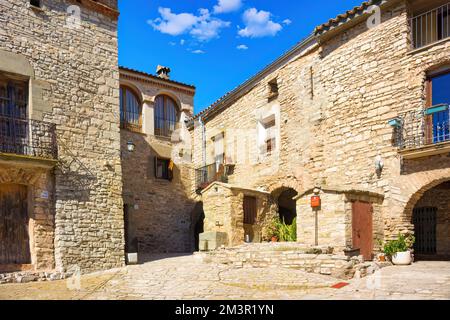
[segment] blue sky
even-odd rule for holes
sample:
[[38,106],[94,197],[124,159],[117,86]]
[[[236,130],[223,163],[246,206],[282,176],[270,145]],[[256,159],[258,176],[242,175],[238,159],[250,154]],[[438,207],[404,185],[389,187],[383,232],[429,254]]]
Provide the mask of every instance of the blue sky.
[[360,4],[363,0],[346,0],[342,1],[330,0],[309,1],[305,0],[119,0],[120,13],[119,30],[119,65],[154,74],[158,64],[170,67],[172,71],[171,76],[173,80],[195,85],[197,89],[194,112],[198,113],[223,95],[251,77],[313,31],[314,27]]

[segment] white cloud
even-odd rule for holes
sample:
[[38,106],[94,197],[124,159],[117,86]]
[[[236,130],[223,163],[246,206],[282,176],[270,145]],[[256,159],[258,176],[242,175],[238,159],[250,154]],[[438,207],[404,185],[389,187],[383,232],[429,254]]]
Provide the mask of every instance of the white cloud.
[[[178,14],[172,13],[171,8],[159,8],[160,18],[148,21],[149,24],[156,30],[162,33],[177,36],[183,34],[190,33],[192,37],[200,41],[207,41],[219,37],[221,29],[229,27],[231,23],[216,18],[212,18],[208,9],[199,9],[199,16],[188,13],[182,13]],[[183,46],[184,40],[179,43]]]
[[292,24],[292,21],[289,19],[285,19],[283,22],[283,24],[288,25]]
[[245,24],[245,28],[238,31],[238,34],[243,37],[255,38],[269,36],[275,36],[278,32],[282,30],[282,25],[271,20],[272,14],[269,12],[263,10],[259,11],[255,8],[252,8],[245,11],[243,16],[243,20]]
[[218,0],[218,4],[215,6],[214,7],[214,13],[218,14],[222,13],[226,13],[235,11],[239,9],[242,5],[242,1],[240,0]]
[[185,39],[181,39],[180,41],[180,45],[183,46],[186,42],[186,40]]
[[236,47],[238,48],[236,49],[241,50],[248,50],[249,49],[247,45],[240,45]]
[[191,52],[194,54],[205,54],[206,52],[202,50],[195,50]]
[[199,21],[191,31],[190,34],[195,38],[200,41],[207,41],[219,37],[220,30],[223,28],[229,27],[231,23],[214,18],[211,17],[207,9],[200,9],[201,16]]
[[187,32],[189,30],[198,22],[198,17],[192,14],[188,13],[182,13],[178,14],[172,13],[170,8],[165,8],[159,7],[158,11],[162,17],[149,21],[149,24],[156,30],[160,31],[161,33],[168,34],[174,36],[180,35]]

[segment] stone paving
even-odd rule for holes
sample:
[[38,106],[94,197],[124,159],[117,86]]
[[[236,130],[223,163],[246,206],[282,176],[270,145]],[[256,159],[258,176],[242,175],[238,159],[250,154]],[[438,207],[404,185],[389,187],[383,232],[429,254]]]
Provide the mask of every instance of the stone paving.
[[225,299],[261,300],[268,299],[398,299],[450,299],[450,262],[420,262],[408,267],[387,267],[371,277],[349,280],[349,285],[341,289],[333,289],[332,286],[343,281],[328,276],[306,273],[302,271],[282,268],[255,268],[233,269],[229,266],[203,262],[199,256],[151,256],[144,264],[82,276],[79,285],[72,279],[61,281],[0,285],[0,299],[74,299],[78,300],[119,299],[206,299],[210,300]]

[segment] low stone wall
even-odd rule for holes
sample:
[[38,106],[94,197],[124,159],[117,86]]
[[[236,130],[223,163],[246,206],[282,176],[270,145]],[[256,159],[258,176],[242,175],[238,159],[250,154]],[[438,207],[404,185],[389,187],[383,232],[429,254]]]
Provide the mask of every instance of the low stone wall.
[[233,248],[220,249],[216,251],[197,253],[202,256],[204,262],[209,262],[229,265],[236,268],[259,268],[278,267],[289,268],[317,274],[328,275],[342,279],[350,279],[356,276],[365,276],[386,265],[370,262],[364,262],[361,256],[355,257],[346,256],[343,252],[334,252],[334,248],[322,247],[309,247],[300,245],[296,243],[264,243],[262,244],[248,244]]
[[0,284],[17,283],[26,283],[40,281],[52,281],[61,280],[67,278],[71,276],[71,274],[64,273],[58,272],[42,272],[26,271],[21,272],[15,272],[0,274]]

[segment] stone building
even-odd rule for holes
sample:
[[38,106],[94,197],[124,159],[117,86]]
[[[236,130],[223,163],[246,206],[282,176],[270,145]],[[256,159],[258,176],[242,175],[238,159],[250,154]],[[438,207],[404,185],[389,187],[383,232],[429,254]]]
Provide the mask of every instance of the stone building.
[[[379,241],[394,238],[400,233],[414,232],[417,237],[415,255],[449,257],[450,239],[450,138],[449,127],[450,79],[449,0],[371,0],[316,28],[312,34],[255,76],[196,116],[189,125],[194,143],[193,159],[196,169],[196,189],[204,205],[205,229],[202,239],[216,246],[233,245],[237,242],[268,240],[258,219],[259,212],[265,212],[266,217],[279,215],[287,220],[297,216],[297,241],[309,245],[330,246],[341,249],[358,248],[366,259],[371,259],[379,248]],[[248,230],[248,223],[258,225],[259,236],[252,235]]]
[[[160,252],[192,252],[195,248],[192,228],[191,213],[195,206],[191,193],[193,176],[190,161],[190,146],[184,146],[183,130],[189,138],[185,121],[193,117],[193,100],[195,93],[195,87],[170,80],[170,69],[158,66],[157,76],[125,68],[120,68],[120,96],[123,185],[123,194],[125,206],[125,215],[127,252],[151,253]],[[187,161],[181,161],[186,153]]]
[[26,270],[32,271],[85,272],[123,266],[125,262],[124,247],[124,229],[120,148],[119,107],[119,79],[117,33],[118,10],[116,0],[1,0],[0,5],[0,272]]

